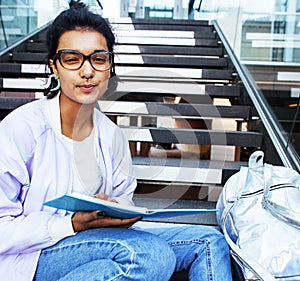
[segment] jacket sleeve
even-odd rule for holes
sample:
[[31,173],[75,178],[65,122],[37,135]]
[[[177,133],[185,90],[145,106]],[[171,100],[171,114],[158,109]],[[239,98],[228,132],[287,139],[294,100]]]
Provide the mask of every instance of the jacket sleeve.
[[[0,254],[6,255],[23,253],[27,253],[39,250],[56,243],[61,237],[52,234],[49,230],[49,222],[55,220],[61,220],[62,216],[52,214],[52,213],[40,211],[43,202],[28,201],[26,197],[30,186],[30,174],[29,163],[33,158],[34,139],[32,132],[24,123],[16,126],[17,120],[6,120],[1,122],[0,127],[0,222]],[[24,204],[29,204],[32,211],[27,214],[24,211]],[[65,223],[68,224],[67,217]]]

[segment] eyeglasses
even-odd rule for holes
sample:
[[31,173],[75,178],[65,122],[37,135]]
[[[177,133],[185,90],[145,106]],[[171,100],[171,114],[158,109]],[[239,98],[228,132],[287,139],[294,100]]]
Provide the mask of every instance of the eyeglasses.
[[104,71],[108,70],[111,66],[112,64],[113,56],[112,52],[100,51],[96,51],[91,54],[87,56],[76,50],[75,50],[64,49],[60,50],[55,54],[53,58],[54,62],[58,59],[60,63],[65,69],[72,70],[76,70],[80,69],[85,61],[86,60],[88,60],[93,68],[96,70],[100,71]]

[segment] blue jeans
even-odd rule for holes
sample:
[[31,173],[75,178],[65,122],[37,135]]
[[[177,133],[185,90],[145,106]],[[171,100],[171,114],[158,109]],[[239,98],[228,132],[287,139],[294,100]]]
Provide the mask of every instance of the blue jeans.
[[63,281],[93,281],[98,280],[107,281],[112,280],[123,281],[165,281],[169,280],[174,271],[180,271],[184,269],[189,270],[189,280],[196,281],[227,281],[231,280],[230,260],[228,247],[223,235],[213,228],[202,226],[182,226],[171,228],[158,228],[139,230],[134,229],[106,228],[89,230],[77,233],[75,236],[67,237],[56,244],[43,250],[40,256],[36,272],[35,281],[52,281],[56,280]]

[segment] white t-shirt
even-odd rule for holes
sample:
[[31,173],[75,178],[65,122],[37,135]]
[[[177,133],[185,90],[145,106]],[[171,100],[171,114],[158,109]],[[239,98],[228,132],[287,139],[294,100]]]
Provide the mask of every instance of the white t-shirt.
[[[85,139],[81,141],[76,141],[67,137],[62,135],[63,139],[70,154],[70,158],[73,161],[72,166],[72,189],[71,191],[93,196],[97,191],[102,183],[103,178],[101,173],[100,168],[97,163],[96,156],[96,149],[95,151],[96,143],[95,131],[93,127],[91,134]],[[55,112],[59,110],[59,106],[50,106],[49,114],[54,126],[58,132],[61,132],[61,127],[60,112]],[[51,100],[48,101],[51,103],[59,103],[59,94]],[[95,115],[93,118],[93,122],[95,125]]]
[[94,195],[99,188],[102,182],[102,178],[100,169],[97,163],[95,151],[95,133],[93,129],[90,135],[85,139],[81,141],[76,141],[66,137],[63,138],[70,153],[71,158],[73,161],[72,165],[73,169],[72,173],[73,177],[72,192],[76,192],[83,193],[89,195]]

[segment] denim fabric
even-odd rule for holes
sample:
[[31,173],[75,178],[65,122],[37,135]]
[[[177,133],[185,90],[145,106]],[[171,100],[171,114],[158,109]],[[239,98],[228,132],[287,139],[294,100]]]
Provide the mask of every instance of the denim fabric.
[[230,264],[230,257],[228,245],[223,235],[219,231],[214,228],[205,226],[195,225],[193,226],[189,226],[170,228],[164,228],[146,229],[167,242],[170,247],[176,255],[176,267],[175,271],[188,270],[189,272],[189,280],[194,281],[232,281],[232,276]]
[[229,251],[225,240],[221,234],[214,229],[201,226],[188,226],[184,227],[146,229],[142,231],[131,229],[109,228],[97,229],[84,231],[62,240],[56,244],[43,250],[40,257],[34,281],[52,281],[56,280],[63,281],[93,281],[100,280],[104,281],[115,280],[122,281],[133,280],[140,281],[165,281],[169,280],[174,270],[179,271],[183,269],[189,270],[189,280],[222,281],[232,280],[229,261]]

